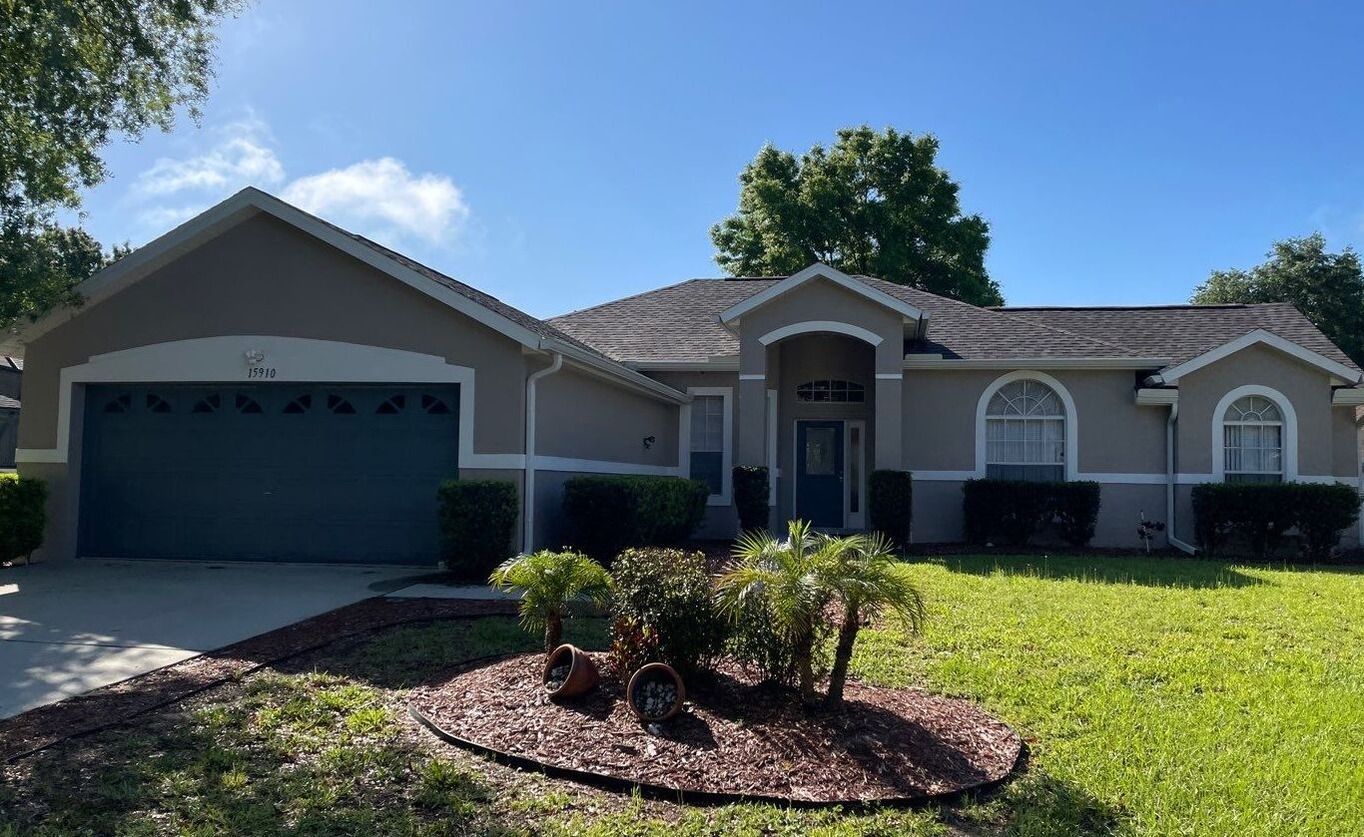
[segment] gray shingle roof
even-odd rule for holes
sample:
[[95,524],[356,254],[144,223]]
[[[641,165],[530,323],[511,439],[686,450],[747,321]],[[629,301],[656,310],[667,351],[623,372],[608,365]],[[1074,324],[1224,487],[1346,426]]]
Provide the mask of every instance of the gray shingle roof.
[[1238,305],[1185,305],[1134,307],[1047,307],[998,309],[1017,316],[1120,343],[1138,352],[1169,356],[1172,365],[1183,362],[1257,329],[1264,329],[1352,368],[1359,368],[1293,305],[1285,303]]
[[[1289,304],[1071,308],[982,308],[919,290],[859,275],[860,280],[929,314],[928,339],[906,347],[911,354],[940,354],[949,359],[1066,358],[1085,357],[1166,359],[1170,365],[1189,359],[1260,327],[1354,368],[1354,364],[1294,307]],[[718,323],[719,313],[781,281],[782,277],[744,277],[724,279],[694,279],[555,317],[548,322],[617,361],[702,361],[715,356],[731,356],[738,352],[738,338]]]
[[[620,361],[696,361],[738,353],[738,338],[718,323],[719,313],[781,281],[782,277],[744,277],[725,279],[696,279],[552,318],[550,323]],[[929,340],[910,348],[915,352],[974,359],[1017,357],[1025,349],[1028,357],[1131,356],[1131,352],[1124,347],[1009,314],[981,308],[930,293],[865,276],[854,277],[929,314]]]

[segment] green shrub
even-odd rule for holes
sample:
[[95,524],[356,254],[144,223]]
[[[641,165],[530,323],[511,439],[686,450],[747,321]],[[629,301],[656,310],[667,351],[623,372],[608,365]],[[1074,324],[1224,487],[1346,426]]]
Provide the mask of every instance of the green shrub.
[[896,545],[903,547],[909,542],[912,519],[912,478],[910,472],[891,470],[875,470],[869,475],[867,505],[870,529],[884,534],[893,540]]
[[704,516],[709,489],[704,482],[671,477],[627,476],[589,476],[570,479],[564,485],[563,509],[569,528],[569,541],[575,547],[600,560],[608,560],[627,547],[679,543],[689,538]]
[[1192,494],[1196,543],[1210,556],[1217,555],[1234,537],[1255,557],[1262,560],[1279,548],[1288,530],[1296,526],[1301,534],[1304,554],[1314,559],[1326,558],[1339,541],[1341,531],[1357,521],[1359,509],[1359,493],[1348,486],[1297,483],[1257,484],[1249,483],[1220,483],[1195,485]]
[[770,489],[768,468],[760,466],[735,466],[732,474],[734,499],[739,519],[741,532],[767,528],[769,520],[769,503]]
[[657,660],[673,666],[685,679],[709,668],[723,648],[726,630],[725,621],[717,608],[704,553],[657,547],[639,547],[625,550],[616,557],[611,574],[613,616],[611,670],[623,679],[645,662]]
[[507,481],[473,481],[451,480],[443,483],[438,490],[442,559],[448,570],[460,580],[480,583],[511,554],[513,536],[519,512],[519,494],[515,484]]
[[1093,539],[1101,503],[1101,486],[1097,482],[1077,481],[1052,484],[1051,497],[1051,507],[1059,534],[1066,542],[1075,547],[1083,547]]
[[42,545],[46,523],[46,503],[48,492],[46,483],[41,480],[4,473],[0,478],[0,562],[14,562],[21,558],[27,559]]
[[1340,541],[1342,531],[1356,523],[1359,517],[1361,497],[1357,490],[1345,485],[1302,485],[1297,492],[1296,525],[1302,536],[1307,556],[1315,560],[1325,560]]
[[1100,485],[1093,482],[1042,482],[984,479],[968,480],[963,486],[966,539],[974,544],[1000,540],[1012,546],[1023,546],[1045,525],[1056,521],[1059,534],[1069,543],[1077,547],[1084,546],[1092,539],[1101,505]]

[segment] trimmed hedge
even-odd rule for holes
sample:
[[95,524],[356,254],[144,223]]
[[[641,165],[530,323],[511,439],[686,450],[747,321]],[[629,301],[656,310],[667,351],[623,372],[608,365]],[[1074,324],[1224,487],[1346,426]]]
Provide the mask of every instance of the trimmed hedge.
[[451,480],[443,483],[438,490],[441,557],[447,569],[460,580],[483,584],[494,569],[511,555],[513,537],[519,513],[519,493],[515,484],[509,481],[483,480]]
[[42,545],[46,523],[46,504],[48,489],[45,481],[11,474],[0,474],[0,562],[10,563],[22,558],[26,560]]
[[884,534],[902,547],[909,543],[912,520],[912,476],[910,472],[891,470],[875,470],[869,475],[867,505],[870,529]]
[[626,547],[680,543],[690,537],[702,520],[710,490],[704,482],[673,477],[627,476],[586,476],[569,479],[564,486],[563,509],[568,525],[571,545],[602,561],[610,560]]
[[1085,546],[1093,537],[1101,504],[1100,484],[1093,482],[1042,482],[984,479],[972,479],[963,484],[963,504],[966,539],[973,544],[1001,540],[1012,546],[1023,546],[1045,525],[1055,522],[1062,538],[1075,547]]
[[735,466],[732,470],[734,500],[739,519],[740,531],[764,530],[768,528],[770,507],[769,502],[770,487],[768,468],[761,466]]
[[1263,560],[1281,546],[1288,531],[1295,527],[1300,531],[1303,554],[1315,560],[1325,559],[1339,542],[1341,531],[1358,520],[1360,494],[1349,486],[1300,483],[1257,484],[1247,483],[1211,483],[1195,486],[1192,492],[1196,543],[1207,555],[1214,556],[1234,539],[1241,541],[1257,559]]
[[645,662],[662,661],[674,667],[686,679],[709,668],[724,648],[728,624],[716,605],[705,556],[702,552],[659,547],[628,548],[617,556],[612,567],[612,610],[615,617],[611,632],[610,669],[623,681]]

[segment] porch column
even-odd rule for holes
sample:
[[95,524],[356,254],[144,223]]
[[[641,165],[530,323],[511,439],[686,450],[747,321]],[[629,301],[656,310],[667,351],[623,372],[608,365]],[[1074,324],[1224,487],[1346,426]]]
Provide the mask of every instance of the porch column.
[[734,456],[734,465],[757,466],[766,465],[766,365],[766,347],[751,339],[745,339],[741,344],[738,390],[736,407],[738,411],[738,438]]
[[874,469],[900,470],[904,467],[902,454],[903,438],[902,416],[903,408],[903,367],[902,344],[900,340],[888,340],[877,347],[875,370],[875,444]]

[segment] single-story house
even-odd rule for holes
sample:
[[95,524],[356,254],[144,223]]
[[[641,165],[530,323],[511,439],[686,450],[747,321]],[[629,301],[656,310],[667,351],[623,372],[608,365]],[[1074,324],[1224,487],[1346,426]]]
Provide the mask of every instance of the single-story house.
[[436,560],[435,487],[444,478],[511,480],[523,495],[518,548],[559,544],[562,484],[578,474],[690,475],[712,486],[702,536],[730,536],[737,527],[729,474],[735,464],[769,467],[773,521],[800,516],[828,529],[857,530],[867,526],[867,475],[874,469],[907,469],[915,475],[913,539],[923,543],[962,537],[961,484],[974,477],[1098,481],[1103,493],[1096,545],[1135,547],[1138,516],[1169,522],[1176,546],[1193,539],[1189,494],[1196,483],[1227,480],[1360,483],[1361,370],[1292,306],[1279,305],[986,309],[817,263],[791,276],[695,279],[545,321],[256,189],[246,189],[122,259],[83,284],[84,306],[55,313],[13,335],[2,350],[24,356],[26,380],[17,457],[20,471],[51,482],[48,559],[112,556],[423,564]]

